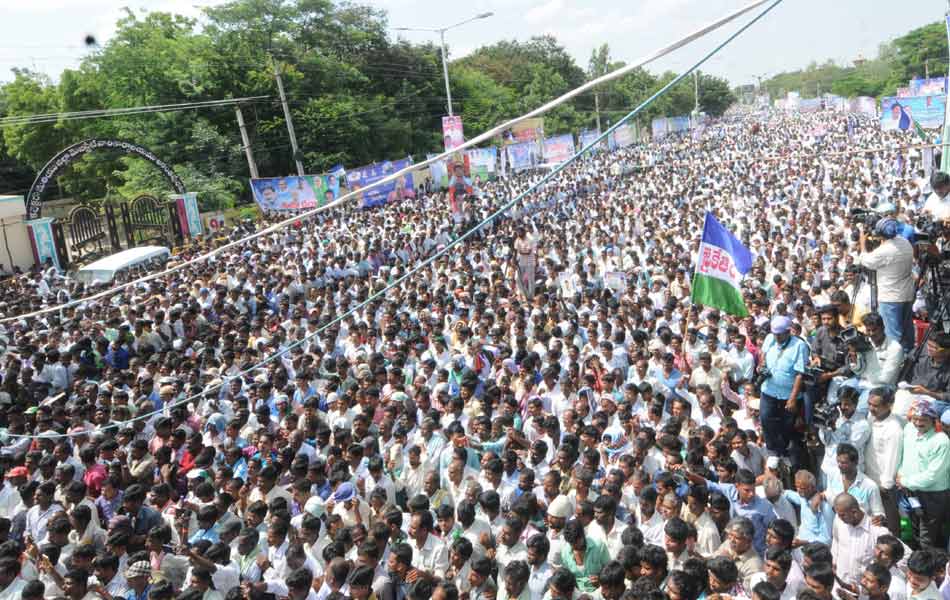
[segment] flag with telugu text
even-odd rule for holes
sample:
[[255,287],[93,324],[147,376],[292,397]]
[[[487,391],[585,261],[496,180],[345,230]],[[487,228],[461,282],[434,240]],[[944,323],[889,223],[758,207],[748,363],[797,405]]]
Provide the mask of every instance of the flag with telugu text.
[[692,281],[691,302],[715,307],[729,314],[743,317],[749,315],[740,286],[743,276],[751,269],[753,260],[751,252],[722,225],[712,213],[706,212],[703,233]]

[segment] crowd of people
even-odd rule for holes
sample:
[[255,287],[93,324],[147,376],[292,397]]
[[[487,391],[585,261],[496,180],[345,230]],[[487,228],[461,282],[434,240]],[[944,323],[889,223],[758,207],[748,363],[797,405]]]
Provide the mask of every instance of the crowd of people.
[[[46,269],[7,281],[0,293],[0,473],[0,599],[411,600],[948,600],[947,525],[950,509],[950,341],[935,293],[942,269],[921,266],[943,246],[914,230],[922,216],[941,223],[950,217],[950,177],[933,169],[933,153],[902,133],[882,132],[874,118],[825,111],[808,114],[737,110],[695,132],[581,158],[492,222],[470,229],[542,177],[529,171],[478,183],[448,203],[447,192],[433,190],[379,209],[328,212],[103,298],[67,304],[98,291]],[[748,315],[737,316],[691,302],[690,288],[705,213],[712,212],[752,251],[755,264],[742,283]],[[174,257],[186,262],[212,247],[207,239]],[[936,324],[922,341],[928,318]]]

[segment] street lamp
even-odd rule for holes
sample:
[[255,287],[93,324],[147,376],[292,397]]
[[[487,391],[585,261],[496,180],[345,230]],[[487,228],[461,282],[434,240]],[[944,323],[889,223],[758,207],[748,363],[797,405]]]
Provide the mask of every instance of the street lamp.
[[421,28],[399,27],[393,29],[397,31],[417,31],[439,33],[441,42],[441,55],[446,91],[448,115],[453,116],[451,95],[447,63],[447,56],[445,42],[445,32],[449,30],[476,20],[484,19],[493,16],[493,12],[485,12],[455,24],[442,28]]

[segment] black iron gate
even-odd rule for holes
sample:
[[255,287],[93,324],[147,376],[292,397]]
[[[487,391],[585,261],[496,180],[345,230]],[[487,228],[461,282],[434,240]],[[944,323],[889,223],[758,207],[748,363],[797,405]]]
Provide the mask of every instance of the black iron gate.
[[129,248],[149,242],[153,242],[165,245],[171,245],[169,241],[171,231],[169,215],[169,211],[166,204],[149,195],[140,195],[127,204],[122,205],[123,219],[126,226],[126,232]]

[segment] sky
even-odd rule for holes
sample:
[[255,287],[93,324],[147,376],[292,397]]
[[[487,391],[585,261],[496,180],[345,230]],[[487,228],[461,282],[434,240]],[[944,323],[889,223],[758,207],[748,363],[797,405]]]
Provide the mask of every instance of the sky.
[[[481,0],[448,3],[441,0],[373,0],[368,3],[388,11],[390,27],[438,28],[457,23],[482,12],[494,12],[493,16],[463,25],[445,34],[451,58],[461,57],[482,45],[508,39],[525,40],[534,35],[553,34],[585,70],[592,50],[603,43],[609,44],[612,59],[632,62],[745,4],[750,0]],[[707,63],[702,71],[727,78],[734,85],[754,83],[758,75],[764,77],[831,59],[846,65],[859,56],[875,57],[878,44],[920,26],[941,19],[946,8],[945,0],[903,0],[897,3],[880,0],[787,0]],[[66,68],[75,68],[86,52],[83,39],[91,33],[102,44],[109,39],[124,6],[134,11],[164,11],[197,17],[201,6],[221,4],[221,0],[12,0],[3,7],[5,28],[0,43],[0,82],[12,79],[11,67],[29,67],[56,77]],[[646,67],[653,72],[685,69],[739,26],[736,22]],[[417,42],[439,39],[435,33],[393,31],[391,35]]]

